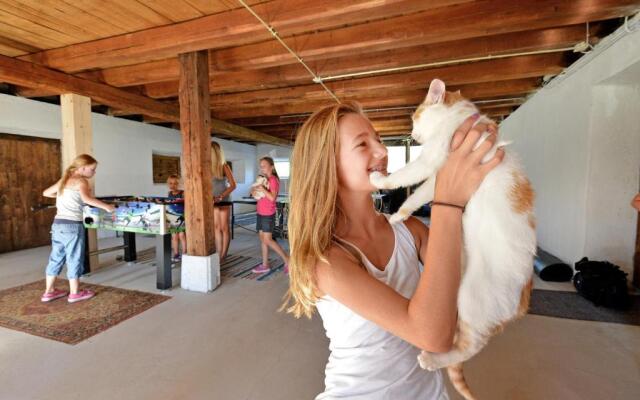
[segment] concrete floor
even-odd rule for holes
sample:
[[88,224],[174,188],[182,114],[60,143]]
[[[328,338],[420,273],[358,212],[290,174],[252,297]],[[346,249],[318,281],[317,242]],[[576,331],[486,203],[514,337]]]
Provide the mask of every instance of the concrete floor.
[[[298,320],[276,311],[287,286],[287,277],[279,273],[273,279],[263,282],[241,279],[228,279],[213,294],[190,293],[179,288],[164,292],[174,298],[74,346],[64,344],[0,327],[0,400],[95,399],[148,399],[293,400],[312,399],[323,387],[323,371],[328,354],[327,343],[320,319]],[[640,392],[640,327],[559,319],[530,315],[509,327],[480,354],[465,365],[467,380],[479,399],[506,400],[520,399],[607,400],[636,398]],[[128,265],[115,262],[115,254],[101,256],[101,262],[110,266],[86,278],[87,282],[155,292],[155,268],[149,264]],[[0,290],[41,279],[49,247],[0,254]],[[258,247],[257,237],[245,231],[237,229],[230,253]],[[538,281],[536,287],[566,290],[571,286],[560,284],[551,285]],[[152,239],[138,238],[138,250],[153,246]],[[100,247],[113,245],[115,239],[102,239]],[[451,391],[452,400],[461,398]],[[178,277],[180,269],[174,269],[174,277]]]

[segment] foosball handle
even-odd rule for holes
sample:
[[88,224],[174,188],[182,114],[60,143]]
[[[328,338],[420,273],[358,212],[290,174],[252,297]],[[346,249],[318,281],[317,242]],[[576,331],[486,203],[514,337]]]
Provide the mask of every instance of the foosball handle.
[[46,209],[55,208],[55,205],[49,204],[38,204],[31,207],[30,208],[31,211],[34,212],[38,212]]

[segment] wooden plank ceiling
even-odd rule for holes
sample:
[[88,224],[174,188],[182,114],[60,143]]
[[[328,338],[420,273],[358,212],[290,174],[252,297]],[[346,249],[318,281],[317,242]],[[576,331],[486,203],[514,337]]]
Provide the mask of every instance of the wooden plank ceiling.
[[[430,80],[437,77],[478,103],[484,112],[498,119],[506,117],[543,84],[543,78],[556,75],[582,55],[569,49],[587,38],[592,45],[621,25],[622,19],[639,11],[640,0],[299,0],[245,1],[324,83],[327,89],[313,81],[313,75],[238,0],[0,0],[0,56],[0,80],[9,83],[4,89],[17,95],[45,100],[72,88],[93,96],[96,111],[162,125],[176,125],[179,68],[177,54],[207,49],[209,53],[210,87],[214,135],[244,142],[293,140],[296,129],[311,112],[322,105],[336,103],[329,90],[341,101],[359,100],[382,135],[405,135],[411,128],[410,114],[424,97]],[[45,85],[39,79],[50,73],[54,83]],[[17,77],[24,69],[35,72]],[[250,129],[236,130],[236,125]]]

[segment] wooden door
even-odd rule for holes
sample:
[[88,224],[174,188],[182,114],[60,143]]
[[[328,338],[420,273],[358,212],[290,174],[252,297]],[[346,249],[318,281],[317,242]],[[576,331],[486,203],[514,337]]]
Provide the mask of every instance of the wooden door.
[[55,212],[55,208],[33,212],[31,207],[41,204],[54,204],[54,199],[44,198],[41,193],[46,188],[57,181],[61,175],[61,149],[59,140],[30,137],[0,133],[0,253],[46,245],[50,243],[50,228]]

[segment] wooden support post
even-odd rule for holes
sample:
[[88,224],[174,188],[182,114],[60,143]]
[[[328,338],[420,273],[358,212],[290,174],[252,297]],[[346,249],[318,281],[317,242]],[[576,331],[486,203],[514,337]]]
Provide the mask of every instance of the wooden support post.
[[182,137],[182,159],[185,194],[185,216],[187,244],[187,252],[189,256],[208,256],[214,253],[215,249],[213,222],[212,176],[211,165],[211,141],[210,137],[211,127],[209,102],[208,51],[200,51],[180,55],[180,84],[179,91],[180,113],[180,122]]
[[[91,98],[70,93],[60,95],[62,118],[62,164],[63,170],[72,162],[75,157],[83,153],[92,154],[93,150],[92,145],[91,104]],[[87,231],[87,254],[98,249],[97,234],[96,230],[92,229]],[[94,271],[99,268],[99,259],[97,254],[87,257],[89,264],[85,266],[85,272]],[[93,187],[94,183],[92,178],[90,182],[93,192]]]

